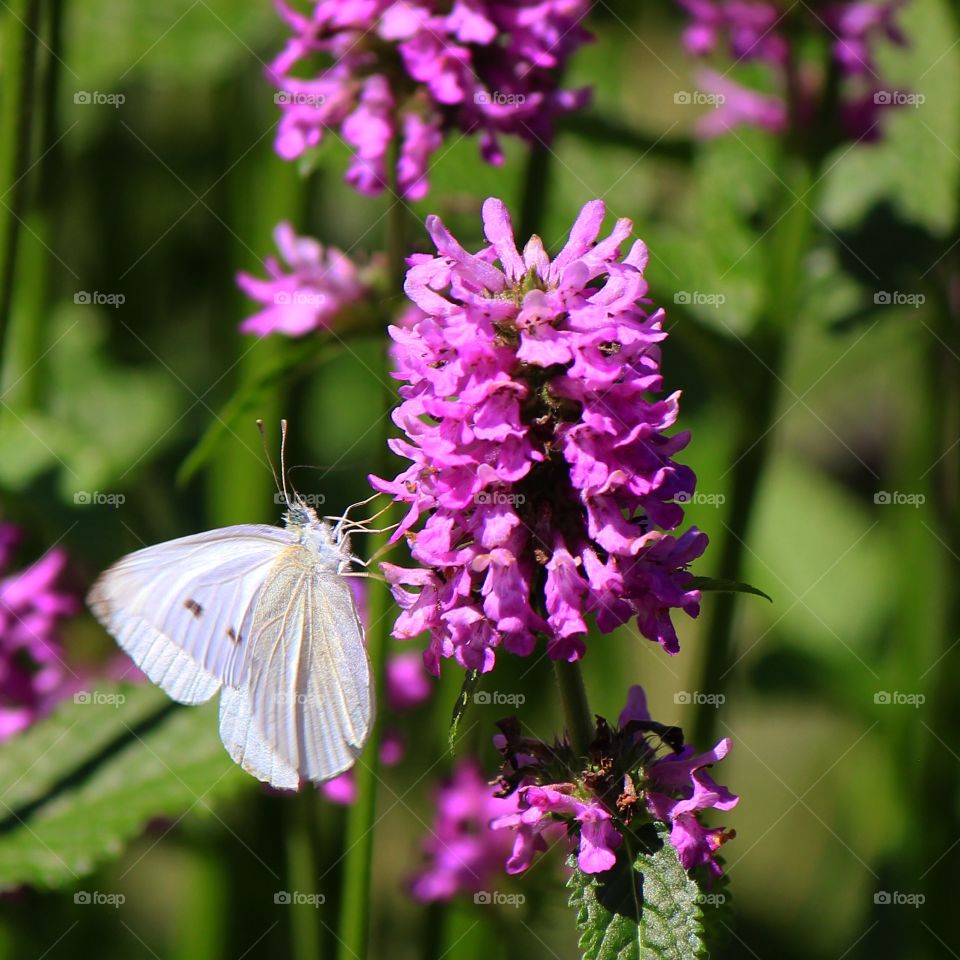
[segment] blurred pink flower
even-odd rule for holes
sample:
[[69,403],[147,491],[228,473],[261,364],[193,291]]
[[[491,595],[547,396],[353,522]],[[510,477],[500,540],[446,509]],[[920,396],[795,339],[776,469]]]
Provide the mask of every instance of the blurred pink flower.
[[265,305],[264,309],[245,320],[240,327],[241,333],[252,333],[262,337],[276,332],[297,338],[313,331],[329,327],[333,319],[343,308],[364,298],[369,292],[358,267],[350,258],[336,248],[323,246],[314,239],[297,235],[289,223],[283,222],[275,228],[274,237],[283,262],[268,256],[265,263],[270,278],[260,279],[245,273],[237,274],[236,281],[241,290],[253,299]]
[[906,38],[894,21],[905,0],[837,0],[816,10],[802,3],[783,8],[765,0],[676,0],[692,18],[682,37],[687,52],[700,58],[718,52],[737,62],[753,60],[766,64],[775,94],[769,95],[745,87],[717,73],[702,74],[699,81],[704,90],[726,97],[724,103],[698,121],[694,132],[703,137],[714,137],[741,126],[751,126],[784,133],[790,120],[786,100],[788,90],[793,92],[796,125],[803,128],[819,115],[826,90],[819,66],[806,58],[805,50],[821,46],[839,69],[840,79],[835,116],[830,118],[838,135],[858,141],[871,142],[880,139],[882,112],[904,101],[883,89],[874,53],[878,43],[906,44]]
[[[278,11],[294,33],[267,71],[278,92],[274,98],[282,111],[274,147],[282,158],[292,160],[321,143],[329,130],[337,130],[354,151],[345,179],[361,193],[374,195],[387,187],[390,143],[399,142],[396,171],[398,194],[407,199],[421,199],[428,191],[428,165],[449,130],[479,135],[481,154],[488,163],[502,163],[499,135],[514,135],[532,143],[548,143],[555,117],[585,104],[588,92],[559,90],[559,78],[569,56],[590,37],[579,25],[589,7],[587,0],[472,0],[400,2],[393,0],[315,0],[308,13],[301,13],[284,0],[277,0]],[[327,63],[316,73],[316,57]]]
[[[77,597],[59,585],[68,559],[66,551],[56,546],[26,569],[6,576],[0,582],[0,742],[24,729],[49,711],[64,696],[79,686],[80,678],[65,662],[59,636],[59,626],[63,619],[78,612],[80,607]],[[20,536],[18,529],[10,524],[0,522],[0,571],[8,565]]]
[[695,129],[699,135],[708,138],[716,137],[742,125],[754,126],[774,132],[781,132],[786,129],[787,119],[786,106],[780,98],[762,94],[739,84],[729,78],[711,70],[703,70],[697,74],[698,83],[702,90],[717,98],[716,106],[698,119]]
[[472,759],[465,759],[458,762],[452,774],[437,790],[435,819],[429,833],[422,842],[426,863],[411,881],[411,894],[418,900],[424,902],[448,900],[460,894],[489,890],[496,885],[495,877],[502,873],[504,862],[511,850],[512,841],[509,835],[492,828],[491,821],[514,813],[517,805],[516,797],[501,798],[494,796],[494,789],[483,776],[478,764]]

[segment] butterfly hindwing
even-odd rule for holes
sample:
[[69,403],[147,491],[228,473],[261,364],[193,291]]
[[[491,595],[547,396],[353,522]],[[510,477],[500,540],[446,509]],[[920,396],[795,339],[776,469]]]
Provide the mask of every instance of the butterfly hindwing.
[[367,738],[374,709],[372,680],[360,623],[347,580],[331,567],[318,565],[314,554],[302,546],[292,546],[282,555],[265,583],[252,629],[248,684],[253,716],[265,741],[306,779],[317,781],[327,780],[352,766]]
[[281,551],[292,544],[288,531],[268,525],[240,525],[182,538],[137,551],[117,563],[100,577],[89,594],[88,603],[93,612],[144,673],[174,699],[184,703],[200,703],[212,697],[222,686],[242,687],[247,667],[246,642],[252,630],[258,596],[263,588],[267,572]]
[[221,739],[231,758],[246,772],[278,789],[297,789],[300,782],[299,770],[280,756],[275,747],[267,742],[253,718],[248,690],[225,687],[221,695],[219,718]]

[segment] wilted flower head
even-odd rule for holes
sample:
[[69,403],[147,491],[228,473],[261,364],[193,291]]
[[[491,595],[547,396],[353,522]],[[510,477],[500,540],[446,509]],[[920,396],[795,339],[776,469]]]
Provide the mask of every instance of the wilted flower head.
[[501,794],[518,798],[518,811],[500,816],[492,826],[517,831],[507,869],[511,874],[528,869],[536,852],[545,848],[544,831],[563,823],[577,847],[577,867],[584,873],[601,873],[613,868],[625,831],[635,831],[655,820],[670,827],[670,840],[684,869],[691,870],[703,865],[715,877],[723,871],[714,854],[734,833],[701,825],[698,812],[711,808],[727,812],[740,800],[713,780],[706,769],[728,754],[732,742],[725,738],[707,753],[695,755],[692,747],[683,745],[683,731],[650,720],[642,687],[633,686],[616,728],[598,716],[596,734],[587,757],[577,757],[566,741],[550,745],[521,736],[517,720],[501,721],[502,734],[496,741],[504,759]]
[[289,223],[283,222],[276,227],[274,237],[283,262],[269,256],[264,262],[270,277],[264,280],[242,272],[236,276],[237,285],[250,297],[265,305],[264,309],[245,320],[240,327],[241,332],[265,336],[274,332],[296,337],[327,327],[340,311],[369,295],[369,285],[356,264],[345,254],[333,247],[325,248],[313,238],[298,236]]
[[402,402],[393,418],[407,437],[390,442],[393,450],[413,463],[393,481],[371,478],[374,486],[410,506],[394,538],[407,536],[418,570],[383,565],[402,610],[393,635],[407,639],[429,630],[428,666],[437,673],[440,657],[455,657],[464,667],[490,670],[500,643],[513,653],[529,655],[541,633],[553,659],[575,660],[583,654],[589,613],[605,633],[635,618],[641,633],[674,654],[679,646],[669,613],[676,607],[695,617],[701,600],[685,567],[703,552],[707,537],[693,528],[677,537],[668,533],[684,520],[678,501],[690,498],[696,481],[691,470],[672,459],[688,442],[688,434],[666,435],[678,416],[679,392],[657,401],[649,396],[663,387],[659,367],[664,314],[646,299],[647,247],[635,240],[624,258],[619,249],[633,230],[630,220],[619,220],[608,238],[596,241],[606,212],[601,200],[584,206],[563,249],[551,260],[538,236],[517,252],[508,212],[500,200],[488,199],[482,208],[488,246],[475,255],[464,250],[436,216],[426,220],[439,256],[412,256],[404,290],[424,314],[407,327],[391,327]]
[[[67,562],[65,550],[54,548],[26,569],[6,576],[0,582],[0,742],[28,726],[54,706],[77,676],[66,667],[58,634],[59,626],[63,618],[78,612],[78,598],[58,585]],[[0,571],[7,566],[21,534],[14,525],[0,523]]]
[[389,182],[390,142],[399,141],[395,175],[400,195],[415,200],[426,195],[428,164],[449,129],[480,135],[483,158],[494,165],[503,162],[497,135],[517,135],[530,142],[547,142],[555,116],[585,103],[585,93],[557,89],[565,61],[590,36],[578,25],[590,7],[586,0],[519,0],[510,4],[485,0],[398,2],[391,0],[316,0],[306,14],[279,0],[278,11],[295,33],[268,70],[279,91],[275,98],[282,112],[276,139],[277,153],[290,160],[322,142],[329,129],[336,129],[354,151],[346,180],[363,194],[378,194]]
[[501,871],[512,844],[509,835],[493,830],[490,825],[496,818],[511,814],[516,808],[516,797],[501,798],[494,794],[494,788],[485,780],[475,760],[467,759],[458,762],[452,776],[441,785],[436,794],[436,814],[433,825],[423,844],[426,864],[411,881],[411,892],[416,899],[424,902],[448,900],[459,894],[488,890],[495,885],[494,879]]
[[787,92],[792,90],[796,123],[803,126],[813,121],[830,84],[821,65],[806,61],[806,50],[818,45],[841,76],[835,123],[844,136],[858,140],[878,140],[880,113],[897,102],[884,91],[874,55],[877,42],[903,45],[906,41],[894,19],[904,0],[851,0],[838,0],[818,10],[801,3],[784,9],[766,0],[677,0],[692,19],[683,36],[684,47],[695,57],[718,53],[733,59],[735,65],[742,61],[758,61],[767,64],[775,93],[771,95],[747,88],[724,76],[703,73],[698,80],[705,90],[717,96],[718,108],[700,120],[695,130],[704,137],[717,136],[739,125],[755,126],[776,132],[786,129],[788,119]]

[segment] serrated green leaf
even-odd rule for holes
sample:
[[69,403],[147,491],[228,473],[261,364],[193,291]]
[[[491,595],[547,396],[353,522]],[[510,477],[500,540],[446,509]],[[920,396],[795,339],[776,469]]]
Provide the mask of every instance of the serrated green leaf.
[[576,868],[568,882],[569,904],[577,909],[576,923],[580,933],[579,946],[584,960],[694,960],[710,955],[705,936],[704,897],[699,885],[682,867],[665,827],[652,825],[625,840],[615,867],[604,874],[586,875]]
[[61,705],[52,715],[0,747],[0,891],[25,884],[51,888],[74,882],[101,862],[119,856],[125,843],[138,834],[149,820],[159,816],[179,817],[191,810],[206,810],[213,799],[242,786],[247,779],[230,759],[217,735],[216,705],[181,709],[152,686],[115,685],[79,696]]
[[693,589],[697,589],[703,592],[722,592],[745,593],[762,597],[772,603],[774,599],[758,588],[746,583],[730,579],[716,578],[705,576],[694,576],[688,584]]
[[448,736],[451,756],[455,755],[455,747],[460,724],[466,712],[469,703],[477,686],[481,675],[479,670],[468,670],[465,675],[463,683],[452,713]]

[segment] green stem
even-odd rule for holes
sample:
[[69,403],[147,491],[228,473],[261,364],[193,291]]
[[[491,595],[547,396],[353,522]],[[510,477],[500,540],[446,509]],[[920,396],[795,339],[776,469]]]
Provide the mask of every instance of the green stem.
[[[960,451],[955,440],[960,433],[960,278],[960,257],[954,253],[947,262],[943,278],[944,291],[936,310],[936,336],[928,342],[928,409],[932,410],[935,429],[931,448],[923,460],[932,462],[932,514],[938,535],[932,541],[946,576],[940,627],[940,644],[929,659],[935,667],[927,670],[929,680],[926,729],[918,729],[920,767],[916,797],[918,804],[933,813],[927,817],[928,826],[920,839],[921,853],[917,865],[929,915],[940,937],[949,936],[952,918],[956,863],[950,852],[958,832],[957,794],[960,789],[960,767],[955,756],[956,731],[960,730],[960,702],[956,696],[960,679],[960,594],[953,582],[960,558]],[[933,957],[936,944],[923,954]]]
[[[289,891],[311,895],[317,892],[314,888],[318,874],[316,862],[314,811],[317,803],[317,795],[314,789],[308,788],[292,801],[293,810],[288,812],[286,827],[286,860]],[[310,903],[290,903],[290,915],[292,951],[293,960],[317,960],[321,955],[321,941],[317,908]]]
[[528,156],[524,176],[524,185],[521,204],[519,237],[523,243],[534,234],[541,234],[544,228],[544,218],[549,194],[552,152],[546,147],[538,145],[533,148]]
[[[799,324],[803,285],[802,262],[808,248],[813,219],[811,189],[814,173],[803,159],[789,154],[785,159],[785,184],[772,213],[774,225],[770,232],[765,309],[756,329],[741,343],[741,369],[745,374],[737,383],[736,409],[738,422],[735,433],[734,460],[729,488],[729,510],[719,554],[717,576],[742,581],[747,541],[759,490],[769,463],[777,405],[791,332]],[[739,601],[737,594],[718,593],[705,599],[705,647],[697,690],[719,695],[727,689],[732,672],[734,624]],[[693,726],[693,743],[713,742],[719,713],[715,707],[703,705],[698,709]]]
[[[356,766],[357,800],[348,815],[342,905],[339,936],[338,960],[354,960],[368,956],[371,904],[371,888],[377,791],[379,780],[379,754],[382,726],[379,716],[374,725],[364,756]],[[368,616],[367,649],[377,688],[377,704],[384,703],[383,692],[392,600],[386,584],[372,577],[368,581]],[[394,284],[401,283],[404,270],[406,208],[394,191],[387,219],[387,243],[390,275]],[[389,382],[387,356],[384,348],[380,384],[383,400],[381,420],[383,462],[380,475],[390,475],[386,443],[390,425],[389,412],[393,403],[393,395],[385,385]],[[371,539],[371,555],[387,542],[389,535],[385,533]],[[388,512],[379,520],[384,527],[390,523]]]
[[0,207],[0,344],[5,340],[13,296],[19,236],[28,198],[28,179],[26,175],[31,149],[31,136],[35,112],[34,95],[40,0],[12,0],[7,6],[7,16],[3,31],[3,89],[0,118],[0,198],[4,199]]
[[554,667],[564,714],[565,723],[572,747],[579,756],[586,756],[590,745],[594,738],[594,729],[593,718],[589,708],[587,697],[579,662],[554,661]]

